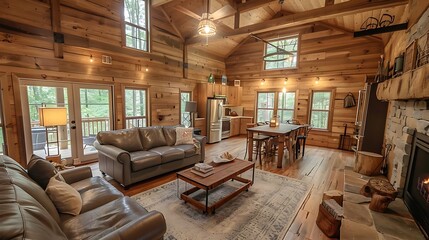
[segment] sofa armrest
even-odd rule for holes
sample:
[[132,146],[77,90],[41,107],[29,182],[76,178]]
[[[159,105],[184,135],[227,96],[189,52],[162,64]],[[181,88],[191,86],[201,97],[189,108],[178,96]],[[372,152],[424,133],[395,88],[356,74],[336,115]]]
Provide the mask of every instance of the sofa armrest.
[[105,236],[99,239],[106,240],[113,240],[136,239],[145,240],[162,239],[166,231],[166,223],[164,217],[160,212],[156,211],[152,211],[147,214],[117,229]]
[[206,136],[196,135],[192,136],[198,141],[199,141],[200,144],[201,160],[200,162],[204,162],[205,156],[205,147],[207,140]]
[[59,172],[62,174],[61,175],[68,184],[70,184],[89,178],[93,177],[91,169],[89,166],[83,166],[85,167],[80,167],[66,170]]
[[126,162],[124,161],[130,161],[130,156],[129,152],[112,145],[102,145],[96,140],[94,143],[94,147],[101,153],[109,157],[110,158],[115,159],[119,162],[123,164]]

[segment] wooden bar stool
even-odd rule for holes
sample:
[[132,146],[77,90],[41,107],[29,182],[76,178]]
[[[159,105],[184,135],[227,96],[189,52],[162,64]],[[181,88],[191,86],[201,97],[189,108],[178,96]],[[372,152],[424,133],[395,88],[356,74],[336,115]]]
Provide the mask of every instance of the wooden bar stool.
[[[265,135],[255,135],[253,138],[253,140],[256,144],[256,149],[255,148],[254,152],[256,151],[256,161],[258,158],[259,155],[259,161],[261,168],[262,166],[262,149],[263,147],[267,148],[268,144],[268,139],[269,141],[270,137]],[[266,152],[267,151],[264,151],[264,155]]]

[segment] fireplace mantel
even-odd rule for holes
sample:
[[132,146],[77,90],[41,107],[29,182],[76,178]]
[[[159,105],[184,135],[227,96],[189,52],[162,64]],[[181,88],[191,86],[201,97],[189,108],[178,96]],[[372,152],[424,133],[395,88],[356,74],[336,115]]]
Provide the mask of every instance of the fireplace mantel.
[[380,100],[384,100],[388,101],[393,100],[425,99],[429,99],[429,64],[425,64],[425,65],[413,70],[407,72],[400,76],[399,77],[387,80],[379,84],[377,90],[377,98]]

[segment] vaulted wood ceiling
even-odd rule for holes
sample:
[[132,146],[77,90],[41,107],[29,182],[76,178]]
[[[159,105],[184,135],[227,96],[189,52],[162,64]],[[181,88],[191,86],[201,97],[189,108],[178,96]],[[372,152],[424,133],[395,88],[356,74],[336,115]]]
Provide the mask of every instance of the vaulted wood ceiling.
[[[351,32],[360,30],[362,23],[369,17],[379,18],[385,13],[395,16],[393,25],[407,20],[402,17],[408,0],[282,0],[210,0],[210,16],[215,22],[217,29],[217,35],[207,39],[199,36],[196,30],[202,13],[206,11],[207,0],[152,0],[152,6],[161,9],[169,19],[171,23],[176,30],[176,34],[188,44],[196,48],[224,58],[229,56],[240,43],[251,33],[260,33],[278,29],[292,27],[315,22],[323,22]],[[386,41],[391,35],[387,33],[375,36]]]

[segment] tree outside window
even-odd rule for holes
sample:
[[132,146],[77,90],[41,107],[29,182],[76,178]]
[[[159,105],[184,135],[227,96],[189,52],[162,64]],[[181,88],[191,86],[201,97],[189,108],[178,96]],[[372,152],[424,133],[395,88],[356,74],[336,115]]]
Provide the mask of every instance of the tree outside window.
[[147,127],[147,89],[125,89],[125,110],[126,128],[141,127]]
[[125,32],[125,46],[145,51],[148,51],[148,37],[149,39],[148,30],[148,0],[124,0],[124,10]]
[[313,127],[319,129],[328,130],[329,126],[329,120],[331,108],[331,100],[332,92],[330,91],[313,91],[312,96],[311,111],[310,118],[310,122]]
[[181,114],[180,116],[181,118],[180,120],[182,125],[187,126],[191,126],[191,116],[189,112],[185,112],[185,108],[187,100],[188,101],[190,101],[191,97],[191,92],[187,92],[183,91],[180,94],[181,100],[180,102],[181,106],[180,110]]
[[[277,47],[285,50],[294,54],[288,58],[284,60],[274,61],[264,61],[264,69],[267,70],[279,69],[292,68],[296,68],[297,66],[298,52],[298,48],[299,40],[298,36],[293,36],[295,37],[288,37],[278,40],[276,40],[270,41],[268,42]],[[265,54],[275,53],[277,50],[276,48],[268,44],[265,44]],[[277,56],[277,59],[279,59],[284,56]],[[273,55],[272,59],[276,59],[275,55],[274,57]]]
[[278,97],[278,114],[280,118],[280,122],[283,123],[287,123],[288,120],[292,120],[294,117],[295,97],[295,92],[279,92]]
[[273,115],[274,111],[275,103],[275,92],[259,92],[257,95],[257,117],[256,115],[257,122],[262,122],[269,121]]

